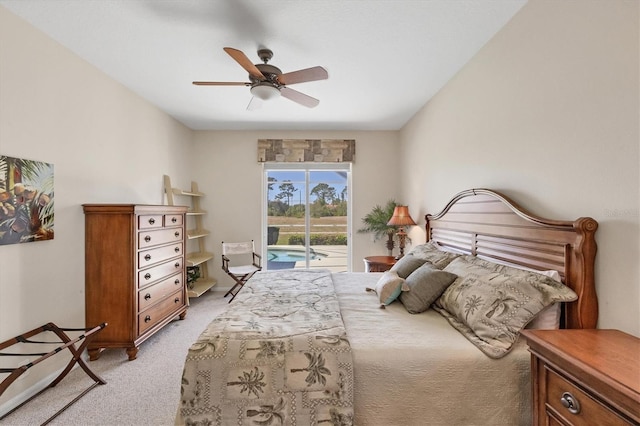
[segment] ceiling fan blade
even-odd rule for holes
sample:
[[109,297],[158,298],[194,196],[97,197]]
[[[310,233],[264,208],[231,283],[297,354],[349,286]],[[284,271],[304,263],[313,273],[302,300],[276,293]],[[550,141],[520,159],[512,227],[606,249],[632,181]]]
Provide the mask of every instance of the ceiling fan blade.
[[291,72],[282,74],[277,77],[279,83],[282,84],[287,85],[306,82],[313,81],[328,79],[328,73],[326,69],[317,65],[316,67],[309,68]]
[[315,107],[319,104],[319,100],[297,91],[283,86],[280,90],[282,96],[288,99],[307,107],[311,108]]
[[254,96],[250,101],[246,109],[250,111],[256,110],[261,108],[263,103],[262,99],[258,98]]
[[202,86],[250,86],[251,84],[252,83],[246,82],[221,82],[201,81],[195,81],[191,84]]
[[262,80],[260,81],[267,79],[262,73],[249,59],[242,51],[229,47],[225,47],[224,50],[227,53],[237,62],[252,76],[257,79]]

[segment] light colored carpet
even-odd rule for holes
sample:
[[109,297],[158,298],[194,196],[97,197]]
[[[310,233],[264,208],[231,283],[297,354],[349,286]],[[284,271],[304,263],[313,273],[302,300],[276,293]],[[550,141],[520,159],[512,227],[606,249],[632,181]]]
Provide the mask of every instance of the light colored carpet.
[[[191,299],[186,319],[173,321],[141,345],[136,360],[128,361],[124,349],[105,350],[97,361],[88,362],[89,367],[106,381],[106,385],[97,386],[49,424],[54,425],[99,425],[103,426],[148,425],[158,426],[173,425],[180,396],[181,375],[188,348],[216,315],[228,306],[228,298],[223,298],[224,292],[208,292],[196,299]],[[39,425],[83,391],[94,382],[80,368],[76,368],[57,386],[48,390],[1,421],[1,425]]]

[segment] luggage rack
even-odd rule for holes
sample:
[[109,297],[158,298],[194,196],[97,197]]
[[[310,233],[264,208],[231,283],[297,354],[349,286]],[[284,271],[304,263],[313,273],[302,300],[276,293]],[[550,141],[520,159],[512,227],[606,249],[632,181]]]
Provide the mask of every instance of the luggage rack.
[[[93,328],[62,328],[50,322],[42,326],[3,342],[0,345],[0,357],[11,356],[16,357],[39,356],[34,361],[12,368],[0,368],[0,374],[9,374],[0,384],[0,396],[7,390],[9,386],[30,368],[46,359],[67,349],[71,352],[72,358],[62,372],[47,386],[2,416],[1,420],[38,396],[48,389],[56,386],[72,369],[75,364],[79,365],[94,382],[93,384],[43,423],[42,426],[47,424],[98,385],[105,384],[107,382],[94,373],[87,365],[81,357],[83,352],[96,333],[106,327],[107,323],[103,323]],[[9,353],[1,351],[18,343],[31,344],[62,344],[49,352],[35,353]],[[43,341],[29,340],[34,336],[47,332],[54,332],[61,341]],[[81,335],[73,339],[67,335],[66,331],[85,331]],[[79,346],[74,346],[81,341]]]

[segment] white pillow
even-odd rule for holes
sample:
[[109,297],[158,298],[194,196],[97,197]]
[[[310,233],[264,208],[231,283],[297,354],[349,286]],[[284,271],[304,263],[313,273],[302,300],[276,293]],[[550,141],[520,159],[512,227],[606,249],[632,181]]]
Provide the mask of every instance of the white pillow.
[[383,273],[382,277],[377,281],[375,289],[367,288],[365,290],[375,292],[378,296],[381,308],[383,308],[397,299],[402,291],[409,291],[410,289],[406,283],[404,278],[399,277],[397,273],[389,270]]
[[[533,318],[525,328],[530,329],[551,330],[560,328],[561,307],[561,303],[554,303],[544,309]],[[560,283],[561,281],[561,277],[558,271],[554,270],[542,271],[521,267],[523,269],[538,273],[549,277]]]

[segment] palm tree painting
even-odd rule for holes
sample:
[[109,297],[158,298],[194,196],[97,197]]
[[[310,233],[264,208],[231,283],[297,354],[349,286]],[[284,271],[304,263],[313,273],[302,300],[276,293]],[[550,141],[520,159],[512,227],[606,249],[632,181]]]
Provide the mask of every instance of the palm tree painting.
[[5,156],[0,156],[0,245],[49,240],[54,238],[54,180],[53,165],[48,163]]

